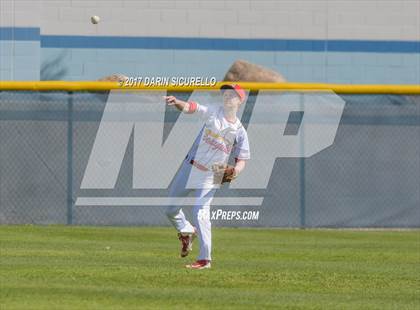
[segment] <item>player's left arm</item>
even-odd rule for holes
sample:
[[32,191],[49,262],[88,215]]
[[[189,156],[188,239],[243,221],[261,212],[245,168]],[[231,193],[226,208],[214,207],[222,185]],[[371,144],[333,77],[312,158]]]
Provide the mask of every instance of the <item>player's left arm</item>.
[[224,163],[222,164],[217,164],[213,165],[212,169],[214,173],[215,184],[230,182],[237,178],[240,173],[242,172],[246,165],[246,161],[250,159],[250,155],[248,137],[246,132],[243,128],[236,138],[237,142],[234,149],[235,165],[228,165]]
[[249,145],[248,136],[245,129],[242,128],[242,129],[238,135],[237,139],[237,143],[235,147],[235,160],[234,173],[235,177],[239,175],[244,169],[246,165],[247,160],[251,159],[250,158],[250,149]]
[[236,159],[236,163],[234,167],[234,174],[236,178],[244,169],[246,165],[246,160],[240,159]]

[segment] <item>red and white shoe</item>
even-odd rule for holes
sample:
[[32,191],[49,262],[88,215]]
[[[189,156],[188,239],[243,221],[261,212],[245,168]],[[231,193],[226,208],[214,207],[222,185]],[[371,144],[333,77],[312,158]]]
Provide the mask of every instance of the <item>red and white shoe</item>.
[[180,256],[183,257],[184,257],[188,256],[189,252],[193,251],[192,250],[192,247],[193,241],[196,235],[196,233],[178,233],[178,238],[181,242],[181,252]]
[[197,261],[191,264],[187,265],[186,264],[186,268],[193,269],[207,269],[211,268],[211,261],[209,260],[197,260]]

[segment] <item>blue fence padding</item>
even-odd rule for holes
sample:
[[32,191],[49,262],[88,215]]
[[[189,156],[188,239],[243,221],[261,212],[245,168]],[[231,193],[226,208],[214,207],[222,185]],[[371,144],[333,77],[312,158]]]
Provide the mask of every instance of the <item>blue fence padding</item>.
[[[346,104],[334,144],[323,151],[309,158],[280,158],[276,160],[268,187],[264,189],[228,190],[223,188],[218,195],[223,196],[264,196],[264,203],[256,209],[260,211],[260,220],[256,222],[215,222],[214,226],[303,227],[396,227],[407,228],[420,227],[420,145],[417,140],[420,135],[420,96],[372,95],[341,95]],[[111,190],[80,190],[80,185],[92,147],[107,98],[108,93],[74,93],[0,92],[0,224],[64,224],[101,225],[169,225],[164,214],[164,207],[86,207],[74,206],[74,202],[79,196],[164,197],[168,194],[166,189],[132,189],[132,147],[128,148],[115,189]],[[173,123],[178,116],[172,111],[167,111],[166,122]],[[250,115],[246,108],[242,120],[245,126]],[[290,124],[300,123],[300,117],[289,117]],[[228,207],[227,210],[244,210],[239,207]]]

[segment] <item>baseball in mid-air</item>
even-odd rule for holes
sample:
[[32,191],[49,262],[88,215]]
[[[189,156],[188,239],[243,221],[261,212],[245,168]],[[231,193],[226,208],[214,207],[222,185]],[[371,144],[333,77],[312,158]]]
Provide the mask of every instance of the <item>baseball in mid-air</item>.
[[100,21],[100,17],[95,15],[91,17],[91,20],[92,24],[98,24]]

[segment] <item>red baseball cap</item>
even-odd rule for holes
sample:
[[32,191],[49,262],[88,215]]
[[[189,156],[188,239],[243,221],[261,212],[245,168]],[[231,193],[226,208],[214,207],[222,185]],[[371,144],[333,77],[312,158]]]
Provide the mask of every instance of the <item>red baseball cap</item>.
[[222,85],[220,89],[223,90],[227,89],[231,89],[234,90],[239,97],[241,101],[241,103],[243,103],[246,97],[246,95],[245,91],[240,85],[236,84],[224,84],[226,85]]

